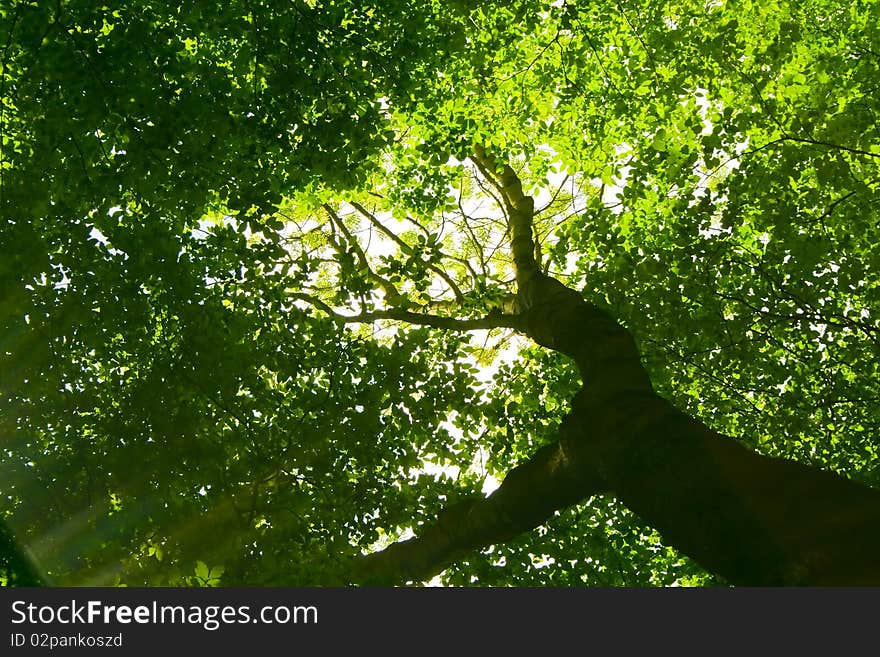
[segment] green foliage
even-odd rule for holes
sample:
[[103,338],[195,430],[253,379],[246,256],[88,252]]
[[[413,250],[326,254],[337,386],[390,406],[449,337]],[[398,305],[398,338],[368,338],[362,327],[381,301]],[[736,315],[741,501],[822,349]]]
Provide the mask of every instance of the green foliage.
[[194,573],[194,577],[190,578],[189,583],[196,586],[207,587],[215,587],[219,585],[224,571],[223,567],[217,566],[210,569],[203,561],[197,561]]
[[[475,143],[510,158],[539,207],[536,228],[548,270],[608,309],[636,334],[657,389],[715,428],[765,453],[787,456],[879,485],[880,196],[880,5],[876,2],[642,2],[259,2],[40,3],[17,0],[0,7],[0,417],[2,494],[12,525],[58,584],[202,585],[338,584],[348,560],[432,519],[445,504],[478,492],[552,438],[579,381],[565,359],[496,331],[477,337],[404,324],[344,322],[333,316],[399,310],[462,317],[480,317],[513,292],[502,212],[466,160]],[[716,583],[611,498],[594,498],[559,514],[547,526],[452,566],[443,577],[447,583],[513,585],[695,585]]]

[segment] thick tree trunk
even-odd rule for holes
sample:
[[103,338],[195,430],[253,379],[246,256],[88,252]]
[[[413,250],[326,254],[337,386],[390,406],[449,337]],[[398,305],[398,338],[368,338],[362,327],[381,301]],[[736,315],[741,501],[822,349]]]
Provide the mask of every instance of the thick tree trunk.
[[533,205],[510,166],[501,167],[479,147],[474,160],[503,196],[511,226],[511,251],[516,270],[521,316],[515,325],[539,344],[570,356],[577,365],[584,383],[559,431],[559,442],[538,451],[531,460],[513,469],[492,496],[453,508],[420,535],[365,558],[354,571],[354,581],[373,585],[426,580],[469,551],[504,541],[545,521],[554,511],[601,492],[609,492],[661,533],[665,541],[732,583],[747,585],[880,585],[880,492],[834,474],[786,460],[769,458],[753,452],[681,412],[654,392],[631,334],[604,311],[587,303],[579,293],[542,274],[532,255],[531,216]]
[[665,541],[732,583],[748,585],[880,585],[880,492],[836,475],[790,461],[759,456],[676,409],[652,391],[630,334],[617,323],[557,281],[540,276],[534,282],[532,307],[525,313],[526,332],[539,343],[570,355],[578,364],[585,382],[559,432],[559,442],[538,451],[532,459],[511,471],[498,490],[487,498],[454,507],[417,537],[365,558],[354,579],[365,584],[387,584],[426,580],[472,550],[505,541],[546,521],[554,512],[599,492],[610,492],[662,534]]
[[578,462],[598,470],[607,487],[624,504],[661,532],[664,540],[732,583],[749,585],[840,584],[880,584],[880,493],[839,476],[786,460],[769,458],[753,452],[682,413],[657,396],[621,395],[598,405],[587,397],[577,400],[568,432],[577,438],[568,439]]

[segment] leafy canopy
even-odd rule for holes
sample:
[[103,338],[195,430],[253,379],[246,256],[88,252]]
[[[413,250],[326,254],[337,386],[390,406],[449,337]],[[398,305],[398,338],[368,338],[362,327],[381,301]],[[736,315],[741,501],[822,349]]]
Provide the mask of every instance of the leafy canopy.
[[[755,448],[879,484],[878,435],[880,103],[880,8],[874,0],[786,2],[406,2],[146,2],[117,7],[73,0],[51,3],[16,0],[1,7],[0,386],[4,513],[56,582],[74,584],[317,584],[341,582],[347,561],[431,520],[449,503],[481,492],[552,436],[579,381],[565,358],[478,322],[513,292],[503,206],[469,157],[477,143],[509,159],[538,204],[535,228],[546,270],[613,312],[637,337],[657,389],[683,409]],[[457,584],[698,584],[715,582],[612,498],[595,498],[559,514],[545,527],[449,567],[442,581]]]

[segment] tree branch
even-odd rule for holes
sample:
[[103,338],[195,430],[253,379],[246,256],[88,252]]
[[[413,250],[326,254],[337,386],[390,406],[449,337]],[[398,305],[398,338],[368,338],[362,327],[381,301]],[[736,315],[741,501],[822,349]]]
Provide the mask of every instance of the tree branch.
[[509,220],[511,252],[516,274],[518,293],[522,296],[534,276],[540,272],[535,256],[535,245],[533,234],[534,201],[532,197],[525,194],[520,180],[508,163],[500,168],[494,158],[486,152],[482,146],[476,145],[474,151],[473,160],[481,171],[496,187],[503,196],[507,209]]
[[[414,251],[413,247],[408,244],[376,218],[374,214],[355,201],[348,201],[359,213],[370,221],[376,228],[400,247],[402,252],[408,255],[412,255]],[[464,297],[461,290],[451,277],[440,267],[430,262],[424,262],[425,266],[432,271],[433,271],[445,281],[459,303],[464,302]]]
[[385,291],[386,299],[392,304],[403,297],[397,288],[389,281],[375,273],[369,265],[366,255],[355,238],[347,228],[341,218],[326,202],[322,207],[328,215],[332,223],[338,227],[343,234],[346,240],[357,256],[359,264],[365,275],[376,283]]
[[600,489],[601,482],[581,475],[574,470],[560,442],[540,448],[529,460],[510,471],[499,488],[486,498],[465,501],[444,510],[434,525],[423,529],[417,537],[396,543],[381,551],[366,556],[353,567],[352,578],[354,582],[366,585],[387,585],[426,581],[456,560],[479,548],[507,541],[541,524],[552,516],[556,510],[569,506]]
[[357,315],[345,315],[337,312],[324,302],[310,295],[302,293],[292,293],[290,298],[307,302],[322,311],[336,321],[343,324],[352,323],[371,323],[382,320],[388,320],[449,330],[462,331],[485,330],[497,328],[508,328],[521,331],[522,325],[522,318],[518,315],[498,313],[491,313],[483,318],[462,319],[408,311],[403,309],[387,309],[361,313]]

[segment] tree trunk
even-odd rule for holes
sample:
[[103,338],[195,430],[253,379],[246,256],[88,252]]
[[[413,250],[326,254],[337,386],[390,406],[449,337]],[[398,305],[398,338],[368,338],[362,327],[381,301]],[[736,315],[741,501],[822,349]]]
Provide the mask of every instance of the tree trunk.
[[842,477],[791,461],[758,455],[681,412],[654,392],[631,334],[605,312],[585,302],[579,293],[542,274],[528,254],[531,205],[509,166],[501,168],[479,148],[476,163],[487,177],[498,171],[495,182],[504,197],[513,226],[512,252],[517,271],[518,297],[522,312],[517,327],[542,346],[565,353],[576,362],[584,383],[559,431],[559,442],[538,451],[529,461],[513,469],[493,495],[452,508],[418,536],[364,558],[354,569],[353,581],[366,584],[390,584],[425,580],[470,551],[505,541],[544,522],[556,511],[600,492],[610,493],[660,532],[666,542],[735,585],[880,585],[880,492]]

